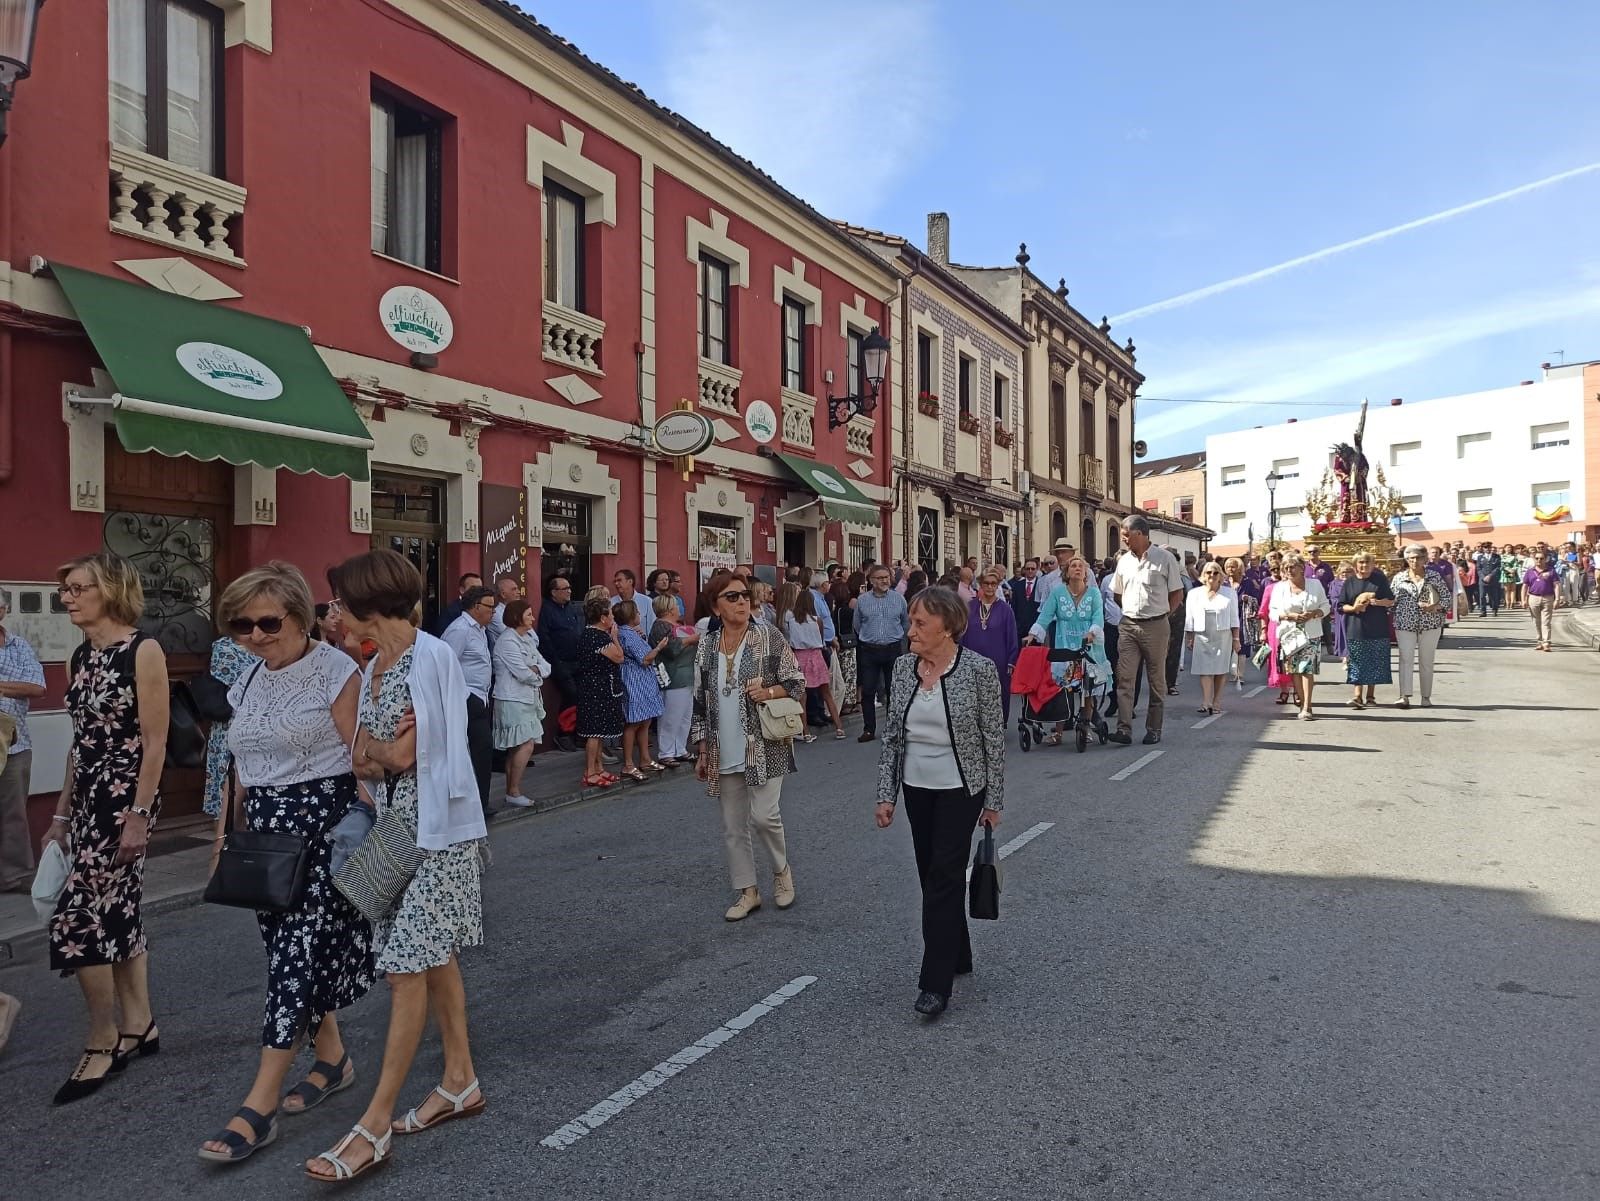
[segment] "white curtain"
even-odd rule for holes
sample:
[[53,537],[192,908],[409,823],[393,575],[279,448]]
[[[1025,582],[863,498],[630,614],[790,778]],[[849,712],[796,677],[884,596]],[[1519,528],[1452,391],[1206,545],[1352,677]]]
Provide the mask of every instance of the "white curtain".
[[390,221],[388,183],[391,166],[389,159],[392,142],[393,115],[389,109],[374,101],[370,106],[371,146],[371,250],[380,253],[388,253],[387,235]]
[[146,47],[145,0],[109,0],[109,99],[111,140],[115,144],[143,151],[147,145],[146,96]]
[[190,10],[171,4],[166,6],[167,127],[168,135],[167,157],[170,161],[216,176],[221,166],[215,161],[217,96],[214,73],[212,20]]
[[426,134],[419,133],[395,138],[395,214],[394,256],[422,267],[427,264],[428,139]]

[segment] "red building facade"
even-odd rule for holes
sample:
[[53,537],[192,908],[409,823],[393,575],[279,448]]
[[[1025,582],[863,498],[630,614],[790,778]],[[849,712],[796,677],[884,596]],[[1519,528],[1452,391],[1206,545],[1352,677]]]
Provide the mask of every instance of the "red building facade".
[[[31,76],[20,85],[0,163],[0,520],[7,539],[0,581],[24,597],[10,623],[44,649],[51,695],[35,708],[35,792],[58,788],[67,730],[59,706],[71,629],[51,608],[48,589],[63,558],[107,545],[139,552],[153,601],[150,619],[180,675],[204,664],[214,594],[245,566],[284,557],[319,585],[326,567],[371,545],[396,546],[425,568],[434,604],[448,603],[460,571],[510,569],[534,592],[557,565],[585,583],[666,565],[695,582],[697,564],[733,558],[763,567],[880,556],[890,501],[887,410],[830,433],[824,396],[853,382],[861,337],[882,324],[894,283],[885,265],[761,172],[510,8],[487,0],[341,0],[309,7],[249,0],[113,0],[72,14],[45,9]],[[302,327],[370,433],[366,479],[297,474],[270,462],[209,460],[124,449],[104,398],[123,391],[51,270],[52,262]],[[648,431],[659,415],[686,401],[716,422],[716,443],[688,465],[656,454]],[[870,502],[848,521],[777,455],[829,464]],[[168,46],[165,64],[138,59],[153,37]]]

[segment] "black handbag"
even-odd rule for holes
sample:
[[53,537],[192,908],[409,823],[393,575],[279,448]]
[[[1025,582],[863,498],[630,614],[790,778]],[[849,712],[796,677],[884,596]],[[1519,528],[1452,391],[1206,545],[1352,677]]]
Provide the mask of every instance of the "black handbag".
[[229,756],[223,843],[215,869],[202,898],[209,903],[268,912],[285,912],[298,906],[304,894],[309,857],[306,841],[301,835],[233,829],[235,807],[233,757]]
[[969,911],[972,919],[995,920],[999,918],[999,901],[1001,889],[1001,876],[992,829],[985,825],[983,837],[974,855],[969,885]]
[[195,677],[188,682],[189,691],[200,716],[210,722],[228,722],[232,716],[232,708],[228,701],[229,687],[213,675],[207,673]]
[[205,766],[207,737],[201,727],[201,713],[188,684],[182,681],[175,681],[169,685],[169,720],[165,754],[165,766],[172,768],[197,768]]

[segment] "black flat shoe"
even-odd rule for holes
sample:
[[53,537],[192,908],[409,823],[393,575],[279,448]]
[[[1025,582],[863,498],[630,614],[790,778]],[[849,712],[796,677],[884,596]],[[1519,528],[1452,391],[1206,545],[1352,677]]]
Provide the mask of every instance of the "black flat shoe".
[[922,991],[914,1004],[914,1009],[918,1014],[930,1018],[936,1018],[945,1011],[948,1005],[948,997],[929,991]]
[[1161,741],[1161,733],[1152,731],[1146,733],[1142,740],[1142,744],[1147,745],[1155,745]]
[[[351,1067],[350,1058],[347,1051],[337,1064],[318,1059],[308,1072],[307,1076],[284,1097],[285,1102],[291,1097],[298,1098],[301,1104],[299,1108],[290,1108],[280,1105],[280,1112],[286,1115],[293,1116],[304,1113],[314,1108],[328,1097],[354,1085],[356,1074]],[[309,1077],[314,1074],[318,1074],[328,1081],[328,1085],[320,1086],[311,1081]],[[202,1159],[207,1156],[202,1151]]]
[[1130,745],[1132,741],[1131,734],[1123,731],[1113,731],[1107,735],[1108,741],[1122,745]]
[[98,1077],[85,1079],[81,1074],[86,1070],[91,1059],[96,1056],[106,1056],[116,1060],[116,1048],[85,1048],[79,1063],[72,1076],[55,1092],[52,1103],[57,1106],[68,1104],[87,1097],[98,1091],[112,1075],[114,1069],[108,1068],[106,1073]]
[[[155,1033],[156,1023],[153,1017],[143,1034],[119,1033],[119,1045],[113,1053],[113,1062],[110,1073],[120,1073],[125,1070],[129,1061],[136,1057],[154,1056],[160,1052],[160,1033]],[[124,1050],[120,1043],[131,1040],[134,1046]]]
[[255,1137],[253,1141],[236,1131],[224,1127],[208,1141],[222,1142],[230,1149],[226,1152],[218,1152],[202,1146],[197,1153],[199,1158],[208,1162],[235,1163],[246,1159],[256,1151],[275,1141],[278,1135],[277,1117],[263,1115],[248,1107],[241,1107],[234,1116],[245,1119]]

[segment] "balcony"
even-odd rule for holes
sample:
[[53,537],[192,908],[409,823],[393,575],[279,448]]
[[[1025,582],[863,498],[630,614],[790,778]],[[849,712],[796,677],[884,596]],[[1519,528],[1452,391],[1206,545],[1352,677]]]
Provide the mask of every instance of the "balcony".
[[873,452],[873,436],[875,429],[875,420],[867,417],[857,416],[852,418],[845,428],[846,448],[849,453],[870,457]]
[[738,394],[743,373],[737,368],[701,357],[698,370],[700,407],[736,417],[740,415],[739,398]]
[[246,188],[114,143],[110,153],[110,226],[111,230],[239,266],[246,265],[240,255],[240,230],[247,194]]
[[782,439],[785,443],[808,450],[814,449],[814,417],[816,401],[812,396],[785,388],[781,392],[782,422]]
[[1079,467],[1081,486],[1084,491],[1093,496],[1104,496],[1104,465],[1102,461],[1089,455],[1081,454],[1079,458]]
[[546,298],[543,303],[541,352],[546,360],[602,376],[598,358],[606,324],[598,318],[567,308]]

